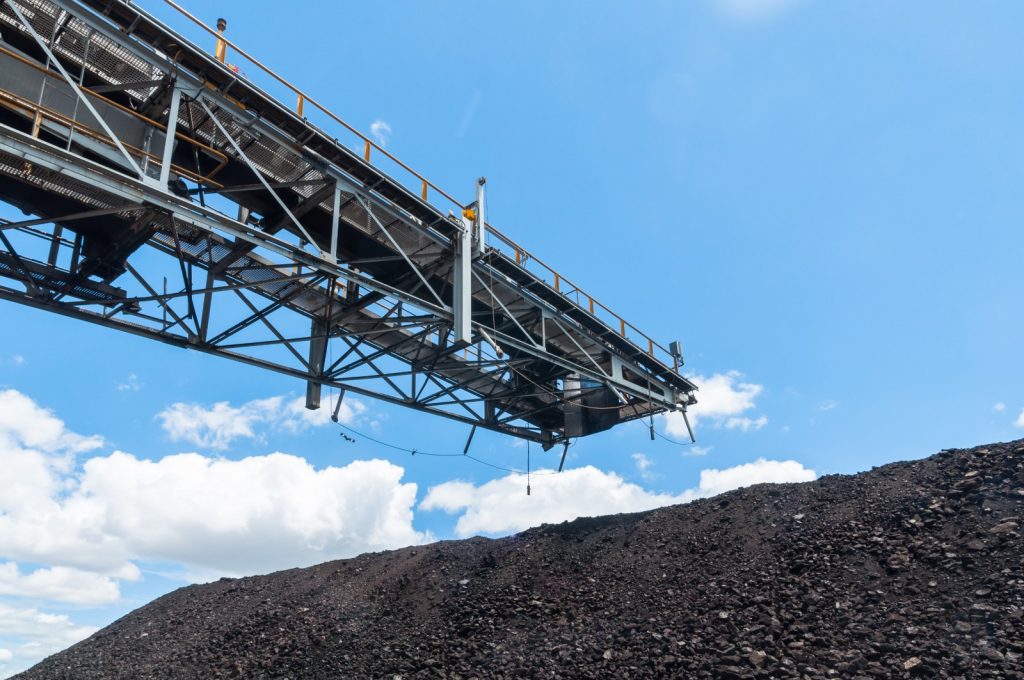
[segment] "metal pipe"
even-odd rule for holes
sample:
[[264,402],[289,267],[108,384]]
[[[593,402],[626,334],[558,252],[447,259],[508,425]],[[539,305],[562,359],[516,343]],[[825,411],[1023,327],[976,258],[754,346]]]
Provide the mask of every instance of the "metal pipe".
[[223,18],[217,18],[217,40],[215,50],[215,57],[219,62],[224,63],[226,58],[227,41],[223,38],[223,34],[227,27],[227,21]]
[[5,2],[61,74],[66,82],[97,121],[125,158],[130,168],[141,178],[145,178],[144,174],[124,147],[118,138],[84,95],[82,90],[74,81],[63,66],[23,14],[16,4],[11,0],[5,0]]
[[[166,131],[166,126],[110,99],[91,89],[83,88],[83,93],[155,127]],[[192,139],[179,132],[175,134],[180,139],[217,157],[220,161],[218,166],[205,177],[212,178],[228,163],[228,157],[218,150],[200,141]],[[0,53],[18,61],[52,78],[61,79],[60,75],[46,69],[37,63],[22,56],[0,45]],[[42,105],[38,106],[52,118],[58,116],[63,120],[70,121],[81,128],[89,129],[73,118],[69,118]],[[13,99],[26,102],[31,101],[5,90],[0,90],[5,95]],[[151,159],[156,157],[150,154]],[[34,111],[36,105],[32,104]],[[128,146],[134,150],[141,151]]]
[[483,327],[478,327],[478,331],[483,338],[491,345],[499,359],[504,356],[504,351]]
[[695,443],[696,441],[692,427],[688,417],[686,408],[684,407],[682,410],[682,415],[690,437],[692,443]]

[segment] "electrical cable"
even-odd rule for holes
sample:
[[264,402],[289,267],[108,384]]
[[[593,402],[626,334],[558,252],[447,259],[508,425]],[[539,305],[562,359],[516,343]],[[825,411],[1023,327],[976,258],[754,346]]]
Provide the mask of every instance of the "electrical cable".
[[530,460],[531,444],[529,440],[527,442],[527,487],[526,491],[528,497],[531,493],[530,476]]
[[695,442],[691,441],[685,442],[681,442],[668,437],[659,432],[655,431],[654,430],[654,434],[664,440],[676,445],[683,446],[693,446]]
[[[349,426],[339,422],[338,425],[357,437],[361,437],[382,446],[398,451],[415,455],[435,457],[467,458],[482,465],[495,469],[516,474],[532,474],[528,471],[497,465],[468,454],[458,453],[440,453],[424,451],[395,445],[365,434],[354,429]],[[531,473],[535,475],[554,475],[559,473],[553,471]]]

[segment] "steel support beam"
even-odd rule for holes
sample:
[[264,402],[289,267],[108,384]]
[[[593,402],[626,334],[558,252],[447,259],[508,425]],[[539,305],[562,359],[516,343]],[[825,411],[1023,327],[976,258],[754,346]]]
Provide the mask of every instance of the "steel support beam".
[[453,295],[454,322],[453,329],[456,342],[469,344],[472,340],[472,224],[467,218],[462,217],[462,228],[456,236]]
[[[306,383],[306,406],[317,408],[325,384],[467,423],[551,445],[566,439],[565,406],[610,402],[608,392],[617,393],[623,406],[614,410],[616,423],[677,407],[691,390],[682,378],[653,360],[654,341],[642,351],[619,334],[520,265],[518,245],[514,261],[489,244],[483,179],[477,182],[475,202],[452,219],[304,121],[277,110],[274,102],[241,77],[229,78],[184,39],[124,0],[33,0],[33,22],[68,19],[55,6],[65,8],[105,41],[95,41],[83,70],[91,85],[130,103],[133,111],[168,121],[124,124],[111,112],[107,120],[131,163],[165,129],[162,147],[148,157],[160,166],[147,171],[161,179],[125,175],[120,157],[105,149],[101,163],[85,157],[82,144],[62,146],[70,131],[54,128],[41,140],[0,123],[0,191],[37,218],[0,226],[12,237],[0,240],[0,297],[292,376]],[[195,159],[198,198],[168,192],[176,141],[186,138],[200,149]],[[207,118],[180,129],[177,123],[183,93]],[[32,229],[34,224],[72,222],[73,239]],[[162,87],[152,102],[120,81]],[[216,193],[237,204],[239,219],[219,201],[209,208],[202,196]],[[565,393],[562,382],[574,376],[600,386]],[[125,78],[103,70],[128,61],[138,69]],[[125,17],[135,16],[147,29],[125,34]],[[172,41],[179,47],[173,64],[160,50]],[[159,256],[135,254],[141,243]],[[216,166],[220,181],[202,176]],[[34,168],[31,175],[16,172],[23,166]],[[34,238],[51,239],[40,248]]]
[[176,84],[172,86],[172,91],[165,136],[165,141],[161,163],[159,179],[159,186],[165,190],[167,189],[170,176],[172,154],[175,144],[175,138],[178,121],[178,116],[181,97],[181,91]]

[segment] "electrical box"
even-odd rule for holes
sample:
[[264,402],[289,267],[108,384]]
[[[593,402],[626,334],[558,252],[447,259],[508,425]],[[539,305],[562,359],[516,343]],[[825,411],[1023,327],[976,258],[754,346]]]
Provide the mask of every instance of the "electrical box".
[[677,341],[672,341],[669,345],[669,351],[672,356],[678,359],[680,364],[683,364],[683,351],[681,342]]

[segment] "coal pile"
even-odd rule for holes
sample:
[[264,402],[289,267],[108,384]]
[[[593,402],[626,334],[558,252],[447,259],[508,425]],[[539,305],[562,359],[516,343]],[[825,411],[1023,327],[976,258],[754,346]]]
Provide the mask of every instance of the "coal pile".
[[831,476],[806,484],[757,486],[685,505],[650,512],[547,525],[501,540],[473,539],[381,553],[268,575],[183,588],[135,611],[81,643],[42,662],[19,678],[610,678],[1024,678],[1024,546],[1021,523],[1024,510],[1024,445],[1024,441],[947,451],[920,461],[893,464],[854,476]]

